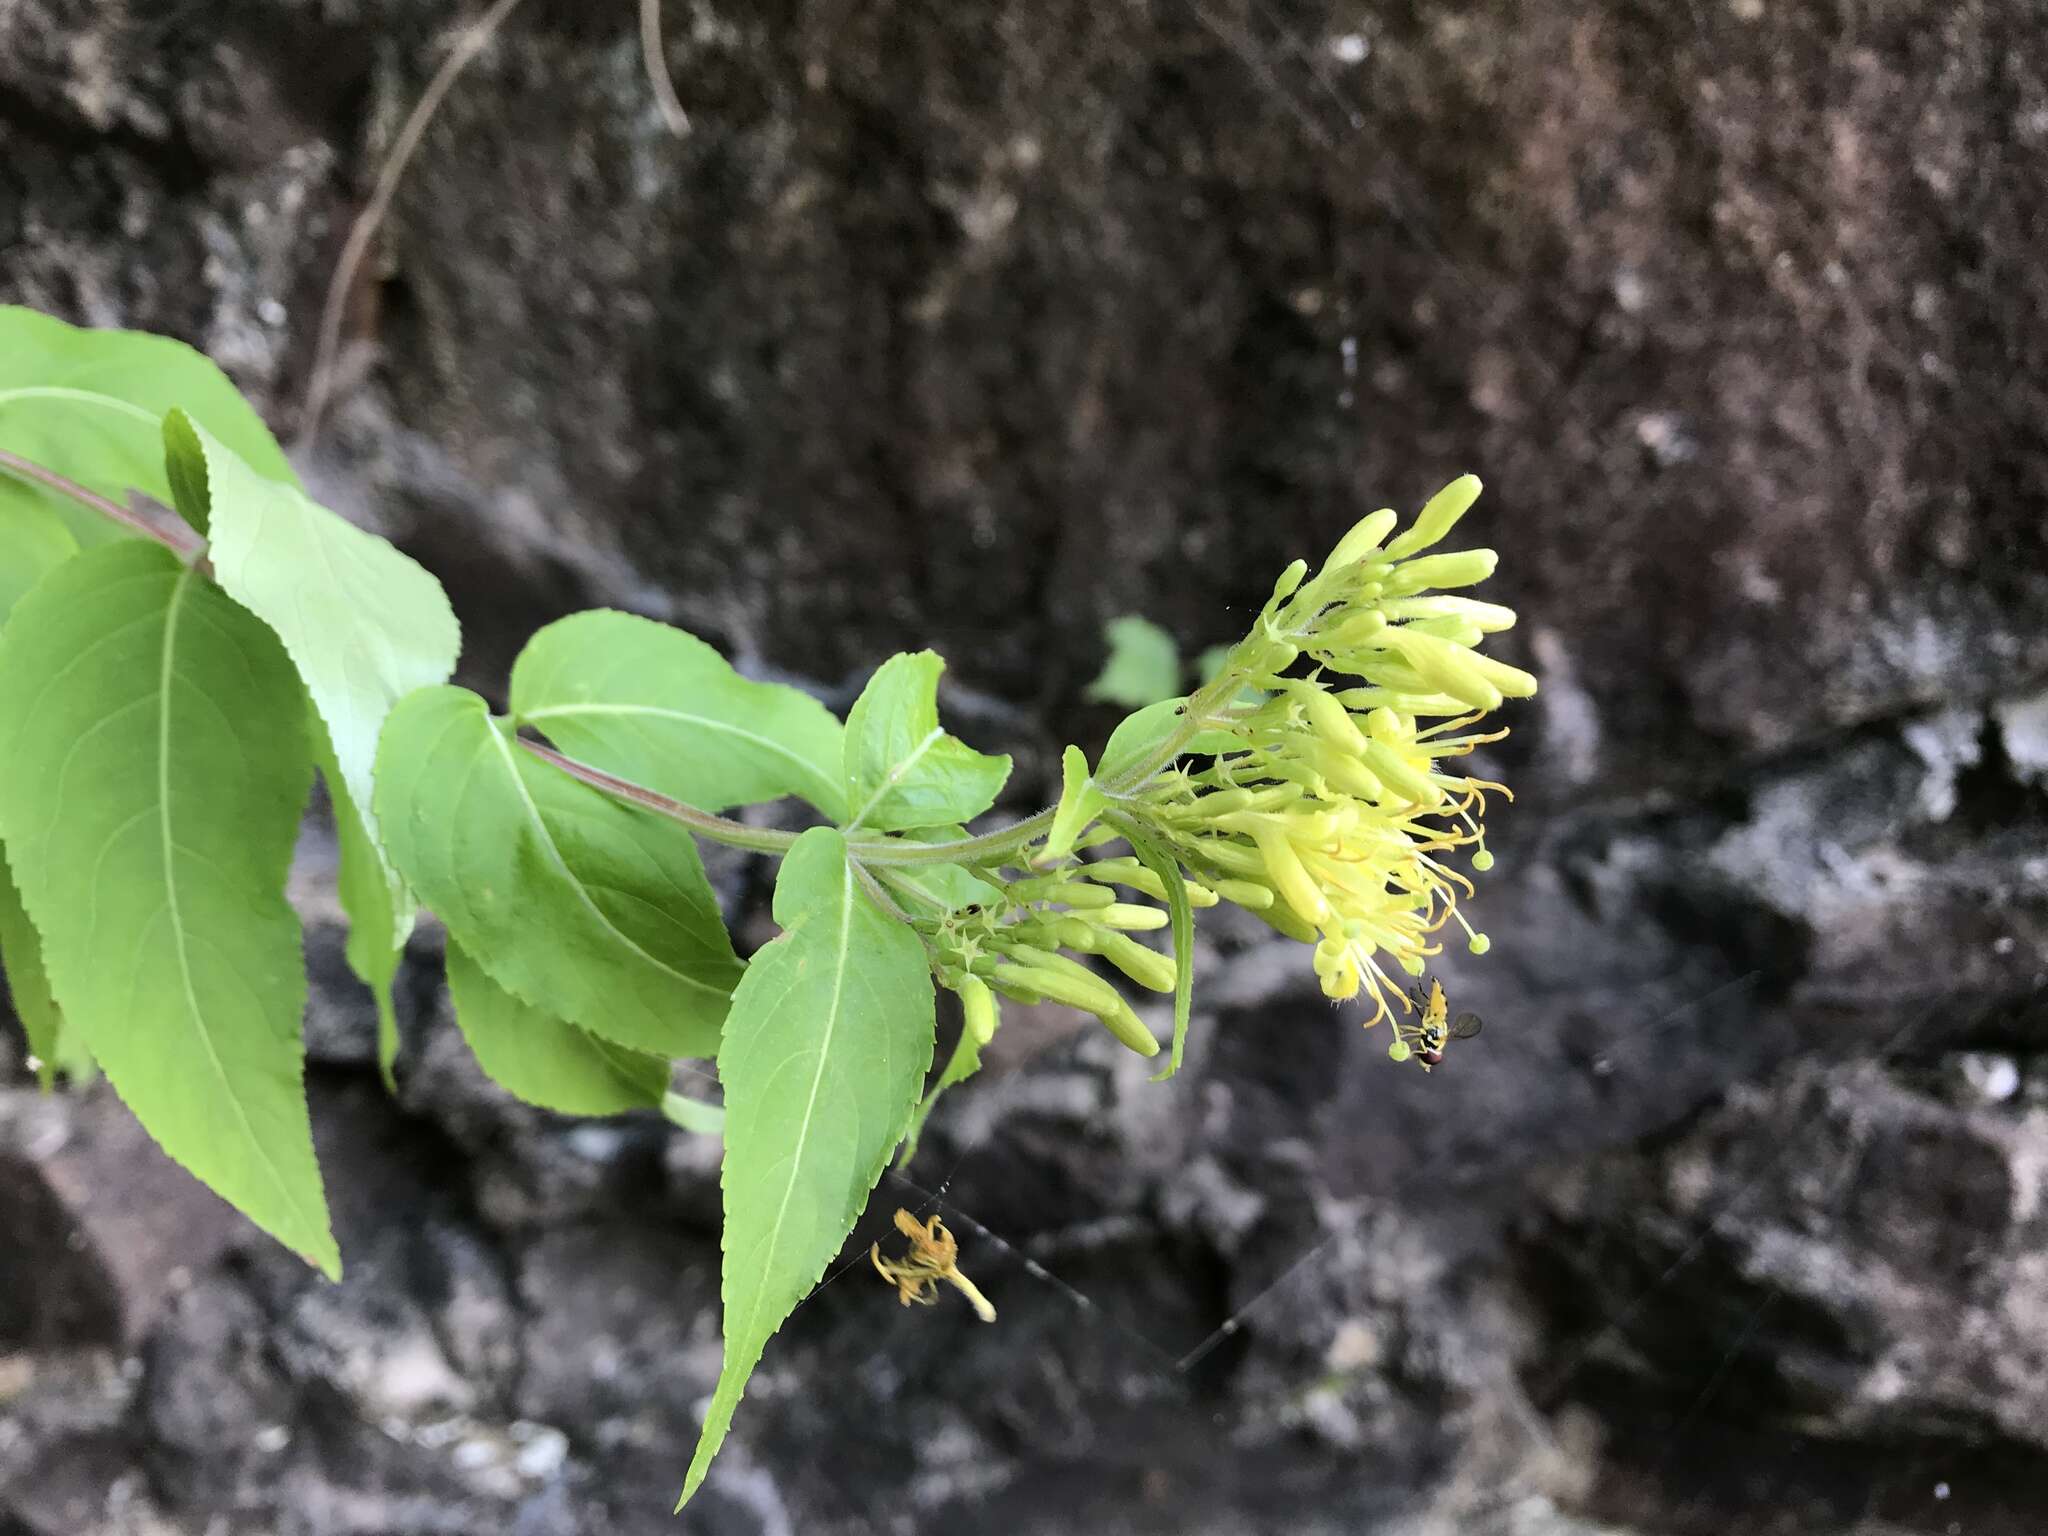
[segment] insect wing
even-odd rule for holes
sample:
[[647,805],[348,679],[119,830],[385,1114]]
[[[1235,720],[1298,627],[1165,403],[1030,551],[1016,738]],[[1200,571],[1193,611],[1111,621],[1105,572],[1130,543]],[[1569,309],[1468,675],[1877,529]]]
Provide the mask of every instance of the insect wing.
[[1481,1018],[1476,1013],[1466,1012],[1458,1016],[1450,1031],[1450,1039],[1469,1039],[1479,1034],[1483,1026]]

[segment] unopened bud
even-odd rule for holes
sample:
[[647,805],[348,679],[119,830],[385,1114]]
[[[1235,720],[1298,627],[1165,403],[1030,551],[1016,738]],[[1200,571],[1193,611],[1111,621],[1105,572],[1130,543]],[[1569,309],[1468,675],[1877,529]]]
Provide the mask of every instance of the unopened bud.
[[1386,605],[1384,618],[1396,621],[1449,618],[1463,619],[1477,626],[1482,632],[1491,633],[1509,630],[1517,621],[1515,610],[1501,605],[1455,596],[1439,594],[1401,598]]
[[1489,549],[1475,549],[1424,556],[1403,561],[1390,573],[1383,586],[1388,597],[1401,597],[1431,589],[1450,589],[1475,585],[1489,578],[1497,567],[1497,553]]
[[1478,710],[1491,710],[1499,706],[1503,695],[1476,663],[1481,659],[1468,650],[1404,626],[1389,629],[1388,638],[1414,670],[1434,688],[1462,700]]
[[1477,476],[1466,474],[1454,480],[1429,499],[1409,529],[1387,546],[1386,557],[1401,560],[1438,542],[1478,499],[1484,486]]
[[1291,690],[1303,709],[1311,729],[1324,741],[1341,753],[1354,755],[1363,751],[1365,743],[1349,713],[1337,699],[1316,684],[1303,682]]
[[1538,691],[1538,680],[1530,673],[1482,655],[1472,654],[1469,660],[1483,678],[1503,695],[1510,697],[1531,697]]
[[1326,921],[1329,915],[1329,904],[1310,876],[1288,837],[1271,823],[1259,823],[1252,834],[1268,876],[1274,888],[1305,924],[1314,927]]
[[1217,895],[1249,910],[1263,911],[1271,907],[1275,899],[1274,893],[1269,887],[1249,881],[1230,879],[1213,881]]
[[1330,651],[1348,651],[1377,641],[1388,624],[1388,615],[1376,609],[1352,615],[1317,635],[1314,642],[1316,647]]
[[1174,992],[1177,981],[1177,967],[1174,959],[1149,948],[1119,932],[1102,934],[1102,947],[1098,952],[1132,981],[1152,991],[1163,993]]
[[1089,913],[1089,921],[1109,929],[1132,931],[1150,931],[1167,927],[1169,920],[1168,914],[1158,908],[1126,903],[1115,903]]
[[1444,791],[1425,774],[1413,768],[1387,743],[1375,739],[1367,751],[1367,765],[1395,795],[1412,802],[1433,808],[1443,802]]
[[1362,519],[1341,538],[1321,567],[1322,572],[1334,572],[1356,563],[1376,551],[1398,521],[1396,513],[1391,509],[1379,509]]
[[957,990],[963,1007],[963,1026],[971,1038],[981,1045],[986,1045],[994,1034],[998,1021],[997,1008],[993,994],[987,984],[978,977],[970,975],[964,979]]

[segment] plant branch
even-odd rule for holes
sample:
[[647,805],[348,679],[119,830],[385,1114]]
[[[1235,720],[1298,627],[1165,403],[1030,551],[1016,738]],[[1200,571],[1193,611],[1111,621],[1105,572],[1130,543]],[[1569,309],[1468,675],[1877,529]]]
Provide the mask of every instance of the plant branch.
[[407,166],[445,96],[521,0],[499,0],[464,31],[423,92],[401,128],[369,198],[351,228],[327,287],[296,445],[302,448],[312,443],[332,394],[344,310],[358,269],[388,211]]
[[682,824],[713,841],[758,852],[783,854],[796,842],[795,833],[753,827],[733,819],[708,813],[635,783],[569,757],[539,743],[522,737],[516,743],[528,752],[591,787]]
[[[593,788],[680,823],[712,841],[757,852],[781,854],[794,844],[798,834],[753,827],[733,819],[708,813],[528,739],[518,738],[520,747]],[[849,841],[848,850],[861,864],[881,867],[961,863],[995,864],[1021,851],[1050,828],[1058,808],[1054,805],[1009,826],[968,838],[919,844],[901,839]],[[1210,713],[1243,685],[1241,676],[1228,670],[1189,698],[1181,723],[1146,758],[1103,788],[1118,802],[1173,760],[1193,737],[1214,723]]]
[[690,131],[689,118],[678,96],[668,69],[662,37],[661,0],[641,0],[640,15],[643,60],[651,88],[669,131],[676,137],[686,136]]
[[[794,844],[800,834],[753,827],[733,819],[708,813],[528,739],[518,737],[518,744],[530,753],[591,787],[684,825],[715,842],[759,852],[781,854]],[[1021,849],[1049,825],[1053,814],[1050,808],[1026,820],[988,834],[936,844],[916,844],[898,840],[849,842],[849,851],[862,863],[882,866],[945,863]]]
[[205,540],[185,527],[165,527],[55,471],[12,452],[0,448],[0,471],[48,488],[146,538],[162,544],[183,561],[204,567]]

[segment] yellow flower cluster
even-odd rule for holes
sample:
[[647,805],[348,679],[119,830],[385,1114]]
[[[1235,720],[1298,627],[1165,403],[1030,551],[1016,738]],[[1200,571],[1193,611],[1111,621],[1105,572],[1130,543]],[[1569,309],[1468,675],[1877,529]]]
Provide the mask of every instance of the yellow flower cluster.
[[1429,553],[1476,500],[1481,483],[1466,475],[1439,492],[1397,538],[1393,511],[1375,511],[1347,534],[1313,578],[1299,561],[1283,575],[1252,633],[1232,651],[1228,666],[1251,692],[1207,722],[1231,739],[1208,767],[1167,772],[1146,795],[1146,819],[1167,836],[1193,878],[1315,947],[1314,964],[1326,995],[1339,1000],[1369,994],[1376,1023],[1403,994],[1383,967],[1382,956],[1410,976],[1421,976],[1446,922],[1458,921],[1476,954],[1488,945],[1457,910],[1473,887],[1445,856],[1468,849],[1473,870],[1491,867],[1482,828],[1486,791],[1505,788],[1451,771],[1446,762],[1505,734],[1476,729],[1502,699],[1535,693],[1532,675],[1479,654],[1483,636],[1512,626],[1512,610],[1442,592],[1477,584],[1492,573],[1497,559],[1490,549]]

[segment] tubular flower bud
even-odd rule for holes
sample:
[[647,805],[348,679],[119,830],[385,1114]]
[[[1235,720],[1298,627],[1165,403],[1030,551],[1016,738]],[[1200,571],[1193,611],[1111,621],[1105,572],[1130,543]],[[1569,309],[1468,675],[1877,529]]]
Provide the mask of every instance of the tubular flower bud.
[[[1194,879],[1288,935],[1314,944],[1313,969],[1326,996],[1366,1002],[1368,1024],[1407,1004],[1396,978],[1419,975],[1443,948],[1446,925],[1455,923],[1475,955],[1488,946],[1457,909],[1473,886],[1458,864],[1489,868],[1483,820],[1487,794],[1503,787],[1455,770],[1452,762],[1503,735],[1480,724],[1504,699],[1534,692],[1532,675],[1479,653],[1484,637],[1512,628],[1513,610],[1443,591],[1484,581],[1497,564],[1493,551],[1434,549],[1477,499],[1479,482],[1468,475],[1445,487],[1397,537],[1392,513],[1374,513],[1351,530],[1309,581],[1292,566],[1231,663],[1264,700],[1235,704],[1209,722],[1236,745],[1163,775],[1131,805]],[[1108,860],[1073,873],[1164,899],[1158,880],[1134,860]],[[1119,961],[1103,944],[1116,931],[1079,911],[1064,921],[1088,921],[1085,949]],[[1166,968],[1165,957],[1132,945]]]
[[1116,903],[1090,912],[1090,920],[1104,928],[1129,931],[1150,931],[1165,928],[1169,921],[1168,914],[1158,908],[1126,903]]
[[1483,487],[1477,476],[1466,474],[1456,479],[1435,494],[1425,505],[1409,529],[1387,546],[1386,558],[1399,560],[1436,544],[1477,500]]
[[986,1045],[993,1037],[998,1022],[993,995],[986,983],[977,977],[970,975],[963,979],[957,991],[962,1003],[964,1027],[978,1045]]
[[1361,520],[1341,539],[1321,568],[1322,572],[1337,572],[1374,554],[1398,521],[1397,514],[1391,509],[1380,509]]
[[1141,944],[1121,933],[1109,932],[1102,935],[1100,954],[1133,982],[1154,992],[1169,993],[1175,991],[1177,968],[1173,959]]

